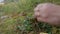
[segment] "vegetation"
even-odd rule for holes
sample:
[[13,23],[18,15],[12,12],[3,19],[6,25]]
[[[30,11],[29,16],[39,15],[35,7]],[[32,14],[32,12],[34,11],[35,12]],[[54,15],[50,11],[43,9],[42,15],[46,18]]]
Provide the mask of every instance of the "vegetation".
[[[7,3],[3,5],[0,5],[0,10],[1,8],[0,13],[0,18],[1,16],[0,23],[0,34],[39,34],[41,32],[45,32],[49,34],[60,34],[60,27],[51,26],[51,25],[41,22],[39,22],[33,17],[34,9],[33,11],[34,7],[36,7],[37,4],[42,3],[49,2],[57,4],[60,4],[60,0],[20,0],[16,2],[9,1],[8,3]],[[7,17],[4,17],[5,16]],[[3,18],[2,19],[2,17],[3,17]]]

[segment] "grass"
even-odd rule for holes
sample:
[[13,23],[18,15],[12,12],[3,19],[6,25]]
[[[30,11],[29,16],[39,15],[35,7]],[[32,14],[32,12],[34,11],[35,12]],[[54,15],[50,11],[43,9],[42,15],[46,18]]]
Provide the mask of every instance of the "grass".
[[[32,19],[32,21],[25,20],[29,18],[31,19],[33,17],[33,9],[34,9],[34,7],[36,7],[37,4],[39,4],[39,3],[51,2],[51,3],[58,4],[60,5],[60,0],[20,0],[18,2],[11,2],[11,3],[8,3],[1,6],[0,7],[1,10],[0,10],[0,16],[8,15],[8,17],[10,17],[10,18],[0,19],[0,34],[25,34],[26,33],[27,34],[29,33],[29,34],[37,34],[38,32],[36,32],[41,27],[43,28],[47,26],[48,28],[45,29],[49,30],[50,27],[49,27],[46,25],[43,27],[44,24],[41,25],[41,24],[39,24],[39,27],[37,26],[37,27],[33,26],[35,23],[32,23],[31,25],[30,22],[36,22]],[[52,28],[51,29],[52,31],[49,32],[52,32],[53,34],[60,34],[60,28],[57,28],[52,26]],[[23,29],[23,31],[19,31]],[[17,31],[16,28],[18,28]],[[43,30],[43,32],[46,32]],[[32,26],[32,28],[30,28]],[[32,29],[32,31],[30,31]],[[26,27],[25,27],[26,24]],[[29,17],[27,18],[27,17]],[[26,21],[24,22],[24,21]],[[22,24],[22,26],[21,25]],[[22,27],[22,26],[24,26]],[[20,29],[20,28],[22,28]],[[24,29],[25,28],[25,30]],[[37,28],[35,29],[35,28]],[[40,33],[40,31],[39,32]],[[23,25],[24,24],[24,25]],[[30,25],[29,24],[30,24]],[[19,27],[18,26],[19,26]],[[21,27],[20,26],[21,26]],[[26,29],[27,28],[27,29]],[[25,30],[26,30],[26,31]],[[57,32],[58,31],[58,32]],[[25,32],[25,33],[24,32]],[[27,32],[27,33],[26,32]]]

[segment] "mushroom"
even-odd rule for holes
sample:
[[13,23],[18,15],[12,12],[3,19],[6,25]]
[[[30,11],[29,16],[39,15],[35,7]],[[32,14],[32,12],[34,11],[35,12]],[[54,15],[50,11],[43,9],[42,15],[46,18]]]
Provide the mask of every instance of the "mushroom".
[[34,15],[37,20],[37,21],[41,21],[49,24],[52,25],[60,26],[60,6],[55,4],[49,3],[41,3],[43,4],[38,4],[34,9]]

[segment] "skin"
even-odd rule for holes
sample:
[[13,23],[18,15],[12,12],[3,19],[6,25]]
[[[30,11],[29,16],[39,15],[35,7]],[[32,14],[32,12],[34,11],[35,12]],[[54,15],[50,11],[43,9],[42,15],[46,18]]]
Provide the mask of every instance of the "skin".
[[60,26],[60,6],[58,5],[57,5],[50,3],[41,3],[43,4],[38,4],[34,9],[34,14],[35,18],[39,21],[42,21],[51,25],[53,25]]

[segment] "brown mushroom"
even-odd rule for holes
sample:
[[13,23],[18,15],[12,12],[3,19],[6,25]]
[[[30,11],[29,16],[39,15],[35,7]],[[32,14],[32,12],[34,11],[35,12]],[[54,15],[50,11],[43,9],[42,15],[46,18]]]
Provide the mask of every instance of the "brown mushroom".
[[55,4],[49,3],[41,3],[43,4],[38,4],[34,9],[34,14],[35,18],[39,21],[42,21],[51,25],[53,25],[60,26],[60,6]]

